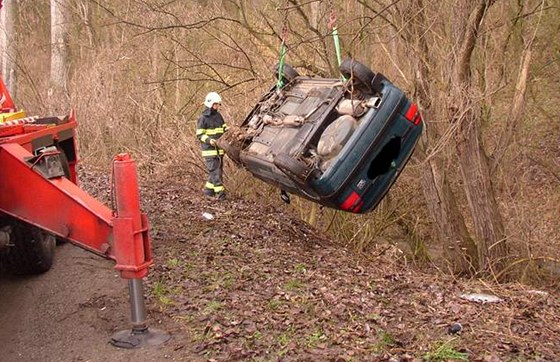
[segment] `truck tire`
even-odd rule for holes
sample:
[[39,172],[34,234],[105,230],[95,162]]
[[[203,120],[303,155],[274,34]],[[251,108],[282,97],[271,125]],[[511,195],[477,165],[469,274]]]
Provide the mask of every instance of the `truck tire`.
[[12,220],[10,223],[10,246],[0,250],[0,270],[6,273],[20,275],[30,275],[43,273],[49,270],[52,266],[54,258],[56,243],[55,237],[40,229],[34,226],[18,220]]
[[340,71],[343,76],[348,79],[352,79],[355,88],[363,93],[368,94],[373,94],[376,92],[372,87],[372,81],[375,77],[375,73],[366,66],[359,62],[350,58],[347,58],[341,63],[340,67]]

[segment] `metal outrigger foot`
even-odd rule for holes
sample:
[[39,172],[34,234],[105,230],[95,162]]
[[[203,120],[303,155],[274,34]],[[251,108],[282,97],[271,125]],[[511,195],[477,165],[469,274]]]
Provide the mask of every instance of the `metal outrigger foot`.
[[129,288],[131,309],[132,329],[119,331],[113,334],[110,343],[115,346],[121,348],[137,348],[160,345],[168,341],[172,337],[167,333],[160,330],[147,327],[146,323],[143,286],[142,279],[129,279]]
[[140,212],[139,193],[135,165],[129,154],[119,154],[113,162],[113,174],[117,214],[112,219],[115,228],[113,248],[117,263],[115,268],[121,272],[121,277],[128,279],[131,309],[132,329],[118,332],[112,336],[111,343],[115,346],[123,348],[135,348],[158,345],[166,342],[171,338],[168,333],[155,329],[148,328],[146,321],[146,314],[144,300],[144,290],[142,278],[147,275],[149,266],[153,263],[150,242],[147,217]]

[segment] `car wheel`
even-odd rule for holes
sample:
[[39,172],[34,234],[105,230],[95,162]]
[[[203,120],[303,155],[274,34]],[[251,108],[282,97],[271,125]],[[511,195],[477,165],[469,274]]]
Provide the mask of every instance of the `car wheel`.
[[273,160],[274,165],[277,167],[292,180],[299,184],[304,184],[308,171],[307,167],[303,163],[284,153],[282,153],[275,156]]
[[3,272],[20,275],[27,275],[44,273],[50,269],[53,263],[55,253],[56,241],[54,236],[30,224],[14,219],[9,223],[10,229],[10,242],[11,246],[7,247],[0,251],[0,267]]
[[354,88],[366,94],[372,94],[376,92],[372,87],[372,82],[375,77],[375,73],[366,66],[361,63],[350,58],[344,60],[340,66],[340,72],[345,78],[353,80]]
[[[299,74],[290,64],[284,63],[283,66],[282,78],[281,79],[284,85],[290,82],[300,75]],[[274,73],[273,73],[276,79],[278,79],[278,75],[279,63],[277,63],[274,68]]]

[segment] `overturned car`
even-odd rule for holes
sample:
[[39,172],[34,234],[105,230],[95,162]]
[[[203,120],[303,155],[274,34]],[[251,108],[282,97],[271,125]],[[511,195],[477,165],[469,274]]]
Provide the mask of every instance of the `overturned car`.
[[340,65],[341,79],[312,78],[300,76],[295,69],[286,64],[278,83],[263,96],[241,124],[228,132],[220,141],[228,156],[258,178],[287,192],[299,195],[328,207],[356,213],[363,213],[373,210],[390,188],[409,159],[422,132],[423,124],[417,105],[413,103],[395,86],[381,74],[372,72],[368,67],[352,59],[347,59]]

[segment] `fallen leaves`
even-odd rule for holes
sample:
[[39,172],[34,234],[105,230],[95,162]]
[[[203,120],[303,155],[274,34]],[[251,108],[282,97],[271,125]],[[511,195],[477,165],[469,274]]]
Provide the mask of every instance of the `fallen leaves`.
[[[419,361],[442,351],[457,356],[467,355],[473,361],[529,360],[534,359],[553,360],[560,355],[560,301],[557,290],[535,292],[519,284],[494,286],[492,292],[500,296],[500,303],[474,303],[461,297],[484,290],[486,284],[460,280],[403,266],[395,259],[399,253],[373,252],[369,256],[353,252],[329,239],[320,232],[291,215],[288,207],[272,207],[231,197],[228,201],[217,203],[205,198],[185,180],[152,180],[142,188],[142,203],[152,224],[152,240],[156,264],[147,280],[148,305],[151,310],[160,310],[171,319],[181,321],[180,333],[186,336],[177,352],[179,357],[191,353],[206,361],[267,360],[286,361]],[[155,283],[164,283],[165,296],[173,303],[164,306],[153,294]],[[206,212],[212,214],[213,220],[200,216]],[[96,192],[106,194],[101,187]]]

